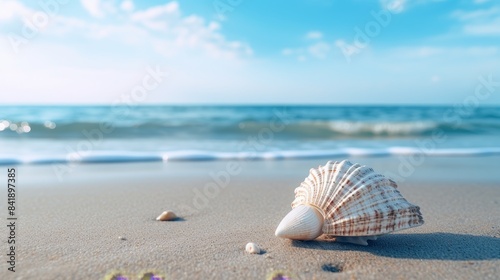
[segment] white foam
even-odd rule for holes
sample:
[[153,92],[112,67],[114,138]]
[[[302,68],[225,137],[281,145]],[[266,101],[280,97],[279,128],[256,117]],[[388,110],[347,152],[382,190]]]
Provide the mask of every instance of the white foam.
[[106,163],[129,162],[151,162],[174,161],[206,161],[229,160],[276,160],[299,159],[329,158],[340,157],[369,157],[422,155],[435,157],[454,156],[483,156],[500,155],[500,147],[478,148],[468,148],[438,149],[426,151],[413,147],[391,147],[387,148],[372,149],[354,148],[343,148],[327,150],[290,150],[258,152],[216,152],[192,150],[177,151],[150,152],[146,153],[125,151],[99,151],[75,154],[55,154],[23,155],[19,156],[13,155],[0,155],[0,165],[36,164],[75,163]]
[[376,135],[407,135],[418,134],[435,129],[438,125],[437,123],[429,121],[399,122],[377,122],[377,123],[353,121],[329,121],[329,126],[332,131],[348,135],[354,135],[364,133]]

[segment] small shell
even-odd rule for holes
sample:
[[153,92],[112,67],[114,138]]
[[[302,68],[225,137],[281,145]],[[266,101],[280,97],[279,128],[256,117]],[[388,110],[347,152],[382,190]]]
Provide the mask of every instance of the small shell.
[[175,213],[171,211],[164,211],[163,213],[159,215],[156,219],[158,221],[171,221],[177,219],[177,217]]
[[301,185],[295,189],[295,199],[292,203],[292,211],[288,213],[278,226],[275,234],[279,237],[300,240],[312,240],[323,234],[328,238],[334,238],[338,241],[367,245],[367,240],[373,240],[381,235],[422,225],[424,223],[419,207],[408,202],[397,189],[396,183],[380,174],[375,173],[373,169],[346,161],[340,162],[329,162],[324,166],[311,170],[309,175]]
[[247,252],[251,254],[259,254],[261,253],[261,249],[260,248],[257,244],[253,243],[249,243],[247,244],[246,245],[246,252]]

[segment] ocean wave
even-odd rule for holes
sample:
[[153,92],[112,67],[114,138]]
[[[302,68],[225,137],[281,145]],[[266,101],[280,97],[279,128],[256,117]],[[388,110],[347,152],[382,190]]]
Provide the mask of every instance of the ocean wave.
[[271,130],[276,138],[303,140],[307,139],[364,138],[390,138],[428,136],[438,130],[447,134],[460,134],[464,135],[471,134],[500,134],[500,122],[483,122],[477,123],[469,121],[456,124],[444,122],[426,121],[365,121],[331,120],[309,121],[300,120],[292,122],[280,123],[248,121],[235,123],[221,122],[212,123],[204,122],[150,122],[122,124],[112,124],[89,122],[63,123],[64,124],[17,123],[13,126],[7,127],[0,127],[0,136],[6,138],[30,138],[75,139],[101,135],[107,138],[123,139],[138,138],[166,137],[170,139],[186,139],[190,138],[211,139],[237,139]]
[[343,121],[329,122],[330,129],[335,132],[346,135],[371,135],[375,136],[384,135],[421,135],[436,129],[440,126],[439,123],[433,122],[416,121],[414,122],[379,122],[377,123],[363,122]]
[[469,148],[437,149],[429,151],[424,151],[418,148],[412,147],[389,147],[387,148],[374,149],[354,148],[347,148],[327,150],[295,150],[260,152],[218,152],[191,150],[142,153],[129,151],[100,151],[81,153],[55,154],[6,155],[0,155],[0,165],[31,164],[66,164],[89,163],[154,162],[197,161],[241,160],[281,160],[326,158],[351,157],[368,157],[421,155],[437,157],[469,156],[473,157],[482,156],[489,156],[500,155],[500,147],[478,148]]
[[[302,121],[295,123],[289,123],[278,133],[286,136],[298,139],[323,139],[345,138],[349,137],[358,138],[363,138],[382,137],[387,138],[429,136],[436,132],[440,132],[448,134],[460,134],[464,135],[471,134],[493,133],[500,134],[500,122],[484,123],[465,122],[457,124],[447,122],[427,121],[355,121],[340,120],[336,121]],[[243,131],[246,133],[251,133],[255,134],[265,129],[269,129],[269,124],[252,122],[240,124],[239,128],[228,127],[223,131],[226,132],[231,129],[236,133]]]

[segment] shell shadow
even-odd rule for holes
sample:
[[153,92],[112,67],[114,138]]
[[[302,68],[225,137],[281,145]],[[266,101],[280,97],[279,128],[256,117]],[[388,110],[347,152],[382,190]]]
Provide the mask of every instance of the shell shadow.
[[176,217],[175,219],[168,221],[157,221],[157,220],[153,218],[152,221],[157,222],[166,223],[179,222],[183,222],[187,220],[181,217]]
[[368,252],[377,255],[387,257],[409,259],[448,260],[455,260],[459,261],[472,260],[493,260],[500,259],[500,238],[485,236],[478,236],[465,234],[443,233],[440,232],[436,233],[410,234],[391,234],[383,236],[375,241],[369,241],[369,246],[363,246],[352,244],[318,240],[310,241],[292,241],[292,246],[302,248],[317,250],[328,250],[359,251]]
[[183,222],[187,220],[181,217],[178,217],[169,222]]

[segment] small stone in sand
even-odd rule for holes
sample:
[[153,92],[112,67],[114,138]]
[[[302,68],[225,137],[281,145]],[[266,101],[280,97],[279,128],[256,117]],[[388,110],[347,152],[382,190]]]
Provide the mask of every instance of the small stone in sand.
[[119,236],[118,239],[122,240],[126,240],[126,238],[122,236]]
[[175,213],[171,211],[164,211],[163,213],[159,215],[156,219],[158,221],[171,221],[177,219],[177,217]]
[[129,277],[130,276],[126,274],[118,271],[112,271],[106,275],[104,279],[106,280],[110,280],[127,279],[133,279]]
[[295,278],[291,276],[284,272],[280,271],[275,271],[269,275],[267,279],[278,280],[291,280],[292,278],[295,279]]
[[167,278],[162,274],[158,272],[146,272],[139,275],[139,280],[163,280]]
[[246,251],[251,254],[260,254],[261,252],[261,250],[259,246],[254,243],[249,243],[247,244],[246,245]]
[[340,264],[335,264],[330,263],[326,264],[323,264],[321,268],[322,268],[323,271],[335,273],[342,272],[342,265]]

